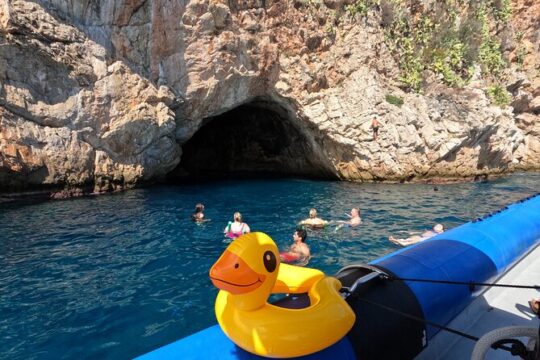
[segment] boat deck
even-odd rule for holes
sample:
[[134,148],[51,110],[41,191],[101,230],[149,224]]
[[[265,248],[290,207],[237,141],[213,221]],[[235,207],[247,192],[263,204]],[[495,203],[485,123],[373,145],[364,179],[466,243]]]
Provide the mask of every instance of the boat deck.
[[[532,297],[539,298],[540,294],[539,290],[529,289],[503,288],[493,287],[486,291],[475,300],[447,326],[454,329],[479,337],[494,329],[510,326],[529,326],[538,328],[539,321],[529,308],[528,302]],[[445,331],[441,331],[429,342],[428,347],[415,359],[420,360],[432,360],[437,359],[441,360],[470,359],[475,343],[476,342]],[[533,250],[496,282],[502,284],[527,285],[540,285],[540,245]],[[502,350],[490,350],[485,359],[519,359],[519,357],[513,357],[509,352]]]

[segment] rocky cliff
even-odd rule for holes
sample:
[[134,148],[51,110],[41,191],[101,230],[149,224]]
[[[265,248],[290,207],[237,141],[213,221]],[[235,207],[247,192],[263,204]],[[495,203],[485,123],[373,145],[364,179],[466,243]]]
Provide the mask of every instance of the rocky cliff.
[[[415,181],[474,178],[521,169],[540,169],[540,43],[539,4],[531,0],[483,1],[476,8],[459,1],[446,1],[444,10],[435,1],[271,0],[121,0],[42,1],[0,0],[0,189],[7,191],[49,186],[66,194],[110,191],[169,176],[205,173],[265,171],[353,180]],[[447,27],[436,23],[437,17],[453,19]],[[379,132],[374,132],[374,117],[378,121]]]

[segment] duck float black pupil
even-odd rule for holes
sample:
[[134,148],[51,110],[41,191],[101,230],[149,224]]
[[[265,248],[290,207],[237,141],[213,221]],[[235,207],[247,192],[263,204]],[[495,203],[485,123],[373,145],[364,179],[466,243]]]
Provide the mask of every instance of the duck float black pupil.
[[266,251],[264,255],[264,264],[267,271],[271,273],[272,272],[276,269],[277,263],[275,255],[270,251]]

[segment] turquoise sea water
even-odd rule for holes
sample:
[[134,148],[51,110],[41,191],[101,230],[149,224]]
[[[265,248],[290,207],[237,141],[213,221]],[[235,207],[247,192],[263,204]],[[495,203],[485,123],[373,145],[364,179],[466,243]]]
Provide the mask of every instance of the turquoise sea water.
[[[540,173],[517,174],[490,182],[444,185],[421,185],[359,184],[288,179],[229,181],[206,183],[199,185],[162,186],[130,191],[114,195],[30,204],[0,204],[0,358],[19,359],[127,359],[147,352],[214,324],[213,303],[217,291],[208,279],[208,270],[227,245],[222,235],[223,229],[235,211],[241,211],[252,230],[267,232],[282,249],[291,243],[296,223],[307,216],[310,207],[316,207],[323,219],[344,220],[351,207],[360,206],[364,223],[360,228],[335,230],[334,226],[307,234],[313,257],[309,265],[331,274],[349,263],[367,262],[399,248],[386,240],[389,235],[407,236],[409,231],[423,231],[438,221],[450,228],[540,191]],[[206,204],[206,217],[213,220],[203,225],[195,225],[188,219],[197,201]]]

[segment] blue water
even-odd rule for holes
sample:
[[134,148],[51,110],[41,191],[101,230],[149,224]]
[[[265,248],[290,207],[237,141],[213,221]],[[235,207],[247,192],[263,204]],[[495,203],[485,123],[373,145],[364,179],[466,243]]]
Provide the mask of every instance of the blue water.
[[[540,173],[514,175],[486,183],[439,185],[437,192],[432,185],[361,184],[299,180],[274,180],[224,181],[200,185],[166,186],[135,190],[114,195],[30,204],[0,204],[0,358],[19,359],[61,359],[78,358],[101,359],[127,359],[150,351],[215,323],[213,305],[216,292],[207,276],[208,269],[227,245],[221,233],[234,212],[239,210],[253,230],[267,232],[282,249],[291,243],[295,224],[306,216],[313,205],[324,219],[344,219],[352,206],[361,207],[364,224],[360,228],[335,231],[333,227],[307,235],[313,256],[309,265],[331,274],[343,266],[355,262],[366,262],[399,248],[386,240],[389,235],[406,236],[408,232],[421,231],[439,222],[450,228],[540,191]],[[195,203],[202,201],[206,206],[206,216],[213,220],[201,226],[190,223],[189,218]]]

